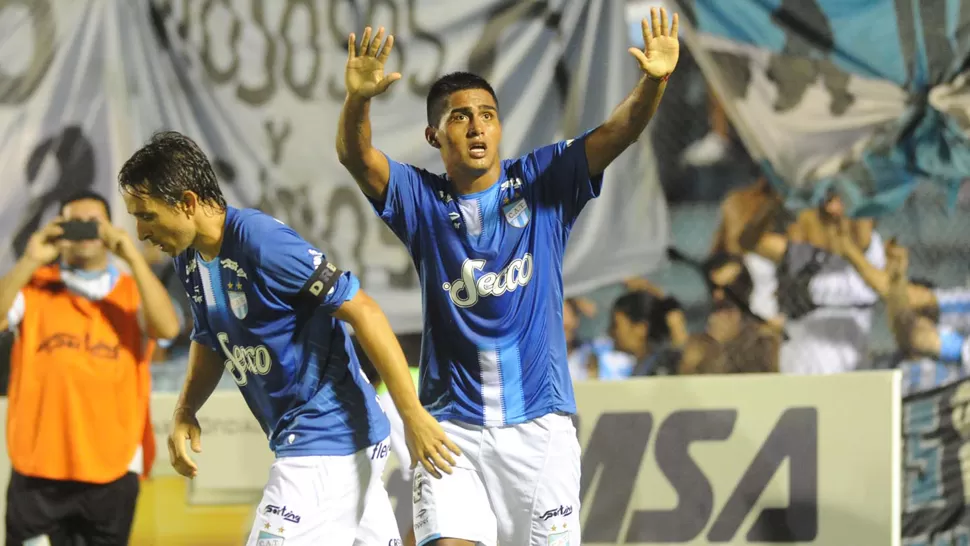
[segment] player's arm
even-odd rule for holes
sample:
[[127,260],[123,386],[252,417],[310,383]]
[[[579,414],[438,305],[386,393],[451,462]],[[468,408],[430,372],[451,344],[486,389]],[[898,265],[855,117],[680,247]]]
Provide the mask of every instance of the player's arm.
[[376,369],[401,415],[404,420],[423,409],[418,398],[403,351],[384,313],[375,301],[362,290],[358,290],[351,299],[342,304],[332,315],[336,318],[348,323],[353,328],[361,347]]
[[350,34],[348,41],[348,58],[345,75],[347,93],[340,117],[336,142],[336,148],[339,161],[349,171],[364,194],[372,200],[380,202],[385,199],[390,176],[390,167],[387,158],[372,145],[371,130],[369,115],[372,98],[386,91],[391,84],[402,76],[398,72],[384,76],[384,66],[393,46],[393,36],[389,36],[383,45],[384,28],[380,28],[372,41],[370,26],[364,30],[360,52],[357,51],[355,34]]
[[176,411],[186,411],[194,415],[204,404],[215,390],[225,370],[224,358],[216,351],[193,340],[189,350],[187,374],[176,407]]
[[667,79],[676,66],[679,55],[678,28],[678,16],[674,14],[672,24],[668,27],[667,10],[652,8],[650,22],[646,18],[641,22],[645,47],[643,51],[636,48],[629,49],[638,62],[643,73],[642,77],[631,93],[612,113],[605,123],[596,129],[584,140],[589,172],[591,176],[602,174],[609,164],[638,139],[658,107],[666,86]]
[[172,466],[181,475],[192,478],[197,475],[198,467],[189,455],[185,444],[188,439],[192,450],[197,453],[201,452],[201,429],[196,415],[217,387],[225,368],[223,359],[217,352],[202,344],[193,340],[190,345],[187,374],[173,414],[171,431],[168,440],[168,449]]
[[360,345],[384,382],[404,424],[412,459],[411,463],[412,469],[418,461],[435,477],[440,477],[439,469],[450,474],[455,462],[449,451],[460,454],[460,449],[446,436],[438,423],[420,404],[403,351],[385,315],[376,302],[362,290],[357,290],[355,294],[339,306],[332,314],[336,318],[348,323],[353,327]]

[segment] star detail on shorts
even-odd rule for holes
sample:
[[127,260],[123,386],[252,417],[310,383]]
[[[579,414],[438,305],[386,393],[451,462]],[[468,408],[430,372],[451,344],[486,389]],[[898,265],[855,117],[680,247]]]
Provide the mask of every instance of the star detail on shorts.
[[264,529],[269,530],[271,526],[270,523],[267,522],[264,526]]
[[554,533],[557,529],[557,526],[553,525],[551,529]]
[[279,533],[282,534],[284,533],[284,528],[282,527],[281,526],[278,530]]

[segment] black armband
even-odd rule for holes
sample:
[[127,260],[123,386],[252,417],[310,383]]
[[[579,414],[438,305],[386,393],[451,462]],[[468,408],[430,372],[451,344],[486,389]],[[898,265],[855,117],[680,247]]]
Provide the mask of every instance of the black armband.
[[310,299],[317,303],[322,303],[327,296],[334,287],[343,272],[325,259],[323,259],[318,267],[315,269],[299,292],[299,297]]

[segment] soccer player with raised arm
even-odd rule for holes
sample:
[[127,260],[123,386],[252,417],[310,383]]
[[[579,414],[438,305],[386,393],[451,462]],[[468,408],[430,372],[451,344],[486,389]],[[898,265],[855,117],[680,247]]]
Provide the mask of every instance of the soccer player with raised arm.
[[567,361],[563,321],[562,257],[571,228],[586,203],[599,194],[605,168],[640,136],[658,105],[679,54],[676,14],[668,27],[667,12],[652,10],[650,21],[643,20],[644,50],[630,49],[643,72],[638,84],[604,124],[578,137],[538,149],[520,158],[502,161],[498,156],[502,129],[496,95],[487,81],[468,72],[445,75],[432,86],[427,99],[426,143],[439,149],[447,175],[436,174],[391,160],[371,144],[370,101],[402,76],[384,73],[384,66],[393,45],[393,37],[365,29],[359,51],[354,34],[349,37],[345,80],[347,93],[338,129],[337,155],[380,215],[410,251],[422,283],[424,326],[421,360],[420,399],[462,451],[451,473],[437,480],[419,466],[413,478],[414,526],[418,544],[459,545],[579,545],[580,450],[570,416],[576,409]]
[[227,370],[262,427],[276,456],[247,544],[383,546],[400,542],[400,536],[381,476],[388,452],[389,423],[362,371],[344,322],[352,325],[360,343],[387,386],[403,420],[413,465],[420,460],[428,473],[451,472],[449,449],[455,449],[438,423],[419,403],[402,351],[382,311],[351,274],[340,269],[286,225],[259,211],[227,206],[209,161],[192,140],[174,131],[158,134],[126,162],[118,176],[128,211],[136,219],[138,236],[175,257],[175,268],[191,300],[194,322],[187,377],[175,410],[168,448],[173,466],[182,475],[193,478],[199,470],[186,451],[186,439],[195,453],[201,451],[201,431],[196,415]]

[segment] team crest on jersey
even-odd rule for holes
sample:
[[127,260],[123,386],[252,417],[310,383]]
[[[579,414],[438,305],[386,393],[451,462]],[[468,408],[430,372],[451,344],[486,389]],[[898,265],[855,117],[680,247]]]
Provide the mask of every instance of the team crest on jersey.
[[511,191],[511,196],[505,196],[502,200],[502,211],[508,223],[514,227],[519,228],[523,228],[528,225],[531,217],[531,213],[526,201],[522,196],[522,180],[514,177],[502,182],[500,188],[504,192]]
[[507,198],[503,200],[502,208],[505,218],[510,225],[517,228],[523,228],[527,226],[531,217],[531,212],[525,199],[517,194],[511,199]]
[[248,314],[248,302],[243,287],[242,280],[248,280],[248,276],[238,263],[230,259],[223,259],[221,262],[224,278],[228,277],[231,279],[234,275],[235,279],[227,282],[226,293],[230,308],[234,315],[241,320],[245,318]]
[[234,315],[241,320],[247,316],[248,312],[248,302],[244,292],[235,290],[229,290],[227,293],[230,307]]

